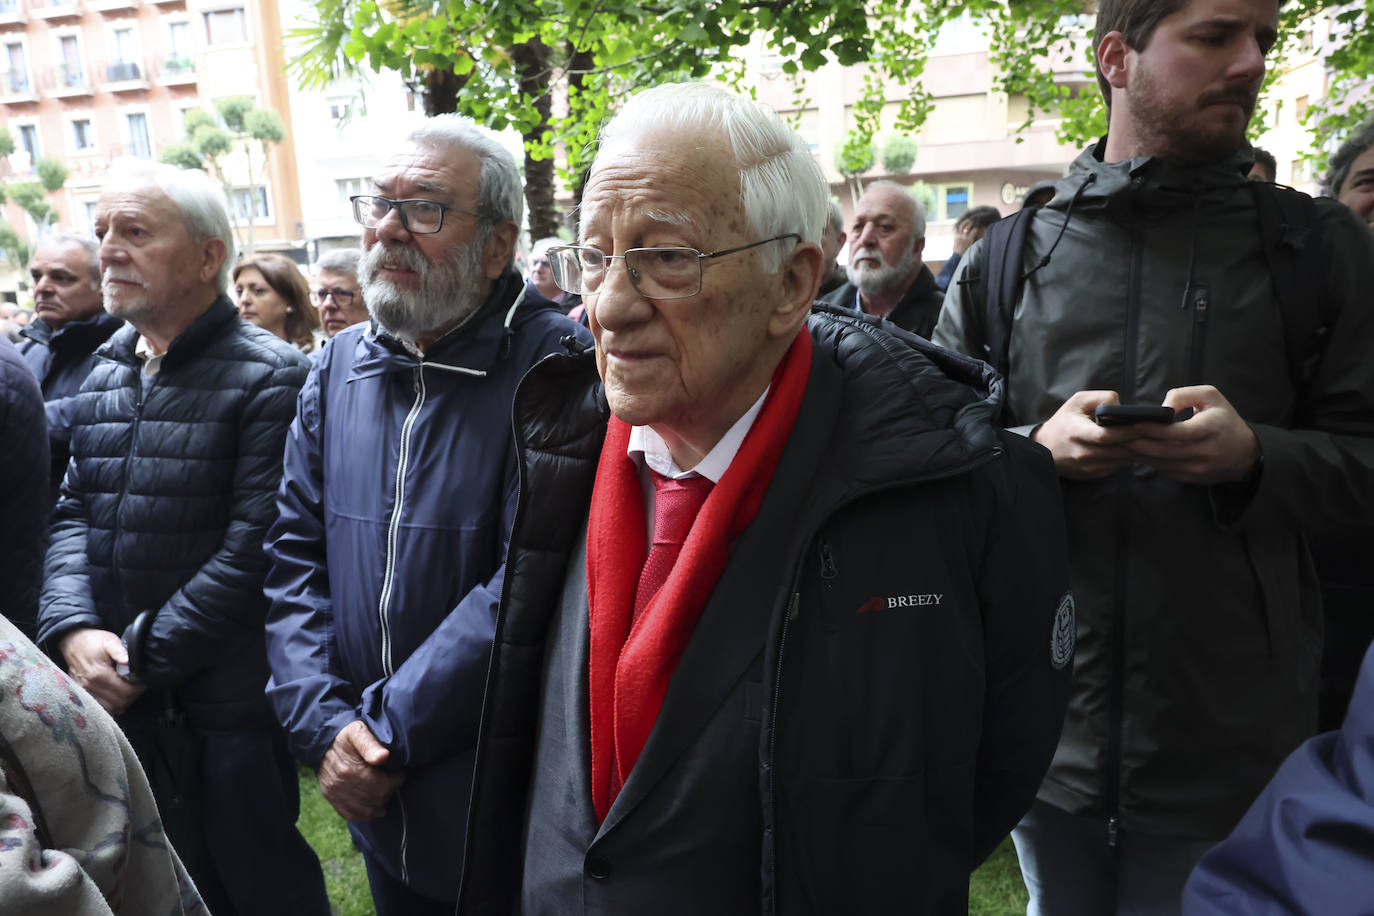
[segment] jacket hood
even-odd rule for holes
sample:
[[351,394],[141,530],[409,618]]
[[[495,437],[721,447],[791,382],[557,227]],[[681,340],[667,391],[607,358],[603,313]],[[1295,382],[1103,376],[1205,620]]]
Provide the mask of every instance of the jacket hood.
[[[163,363],[163,368],[170,369],[194,357],[209,343],[220,336],[225,326],[240,320],[237,308],[222,292],[204,313],[200,315],[169,344]],[[96,351],[96,355],[131,365],[140,364],[135,350],[140,333],[134,326],[126,324]]]
[[1064,210],[1077,198],[1076,206],[1090,209],[1101,206],[1127,191],[1164,192],[1166,196],[1176,196],[1177,206],[1192,206],[1197,194],[1242,186],[1247,182],[1246,172],[1253,163],[1253,149],[1247,144],[1225,159],[1209,163],[1196,163],[1148,156],[1108,163],[1102,160],[1106,147],[1106,136],[1083,151],[1072,164],[1066,177],[1052,183],[1056,194],[1046,205],[1047,209]]
[[[1003,380],[985,363],[942,348],[921,337],[852,310],[816,304],[808,325],[816,350],[811,386],[824,385],[817,393],[822,404],[834,412],[822,463],[840,472],[825,476],[838,489],[823,503],[895,483],[940,478],[960,473],[999,452],[996,421],[1002,395]],[[822,391],[835,399],[828,405]]]
[[513,329],[528,321],[541,310],[557,308],[547,300],[533,301],[526,298],[523,278],[512,269],[508,269],[494,282],[492,291],[472,317],[437,341],[423,354],[406,342],[388,332],[374,320],[357,332],[359,353],[350,372],[350,379],[369,377],[390,372],[411,370],[422,364],[460,374],[481,377],[499,361],[509,356]]

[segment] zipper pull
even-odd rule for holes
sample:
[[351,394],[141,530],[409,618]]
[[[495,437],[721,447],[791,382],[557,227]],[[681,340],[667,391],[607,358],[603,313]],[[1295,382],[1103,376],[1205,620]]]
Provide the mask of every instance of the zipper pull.
[[1108,818],[1107,825],[1107,844],[1109,848],[1113,849],[1117,848],[1118,842],[1119,820],[1116,816]]
[[1205,324],[1208,319],[1209,293],[1207,287],[1199,287],[1194,291],[1193,300],[1194,321],[1198,324]]
[[837,569],[829,545],[826,541],[822,540],[820,544],[820,557],[821,561],[820,574],[822,579],[827,581],[832,580],[837,577]]

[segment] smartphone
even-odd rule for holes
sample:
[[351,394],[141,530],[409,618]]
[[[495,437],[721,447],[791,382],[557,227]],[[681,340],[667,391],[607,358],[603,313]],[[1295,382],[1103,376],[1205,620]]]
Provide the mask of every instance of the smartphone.
[[1094,409],[1094,419],[1100,426],[1119,426],[1140,423],[1168,423],[1179,422],[1191,418],[1193,410],[1190,406],[1178,411],[1168,407],[1149,405],[1124,405],[1102,404]]

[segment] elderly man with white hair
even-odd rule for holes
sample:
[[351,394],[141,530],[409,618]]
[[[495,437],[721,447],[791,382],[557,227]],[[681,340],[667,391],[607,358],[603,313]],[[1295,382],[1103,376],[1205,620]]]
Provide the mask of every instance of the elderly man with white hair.
[[805,144],[768,108],[713,86],[665,85],[640,93],[605,127],[584,194],[579,244],[550,251],[560,287],[585,296],[595,350],[545,360],[524,379],[514,405],[522,478],[482,722],[460,911],[474,913],[946,912],[966,906],[967,876],[1028,808],[1058,737],[1074,643],[1063,528],[1052,462],[1042,449],[996,429],[998,383],[987,368],[854,311],[811,307],[821,274],[826,185]]
[[353,214],[365,230],[358,276],[373,321],[341,330],[321,353],[302,395],[287,444],[278,520],[269,535],[271,613],[268,628],[272,700],[300,761],[318,772],[323,795],[346,821],[361,847],[378,916],[419,916],[454,913],[478,719],[519,480],[509,418],[516,384],[534,362],[587,333],[547,303],[528,300],[512,261],[524,204],[513,158],[494,138],[454,114],[425,121],[374,177],[372,193],[353,197]]
[[150,777],[167,832],[213,914],[304,916],[329,913],[320,863],[294,826],[300,805],[295,770],[262,691],[267,675],[263,628],[266,615],[264,536],[273,517],[283,444],[308,364],[303,355],[268,332],[242,321],[224,291],[234,248],[222,190],[203,173],[129,160],[112,170],[94,213],[105,309],[129,324],[109,338],[71,408],[71,460],[55,513],[39,615],[38,640],[121,725]]

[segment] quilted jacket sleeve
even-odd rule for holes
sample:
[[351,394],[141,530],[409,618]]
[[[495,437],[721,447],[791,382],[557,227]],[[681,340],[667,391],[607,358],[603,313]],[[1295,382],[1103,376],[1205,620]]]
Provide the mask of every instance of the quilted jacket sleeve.
[[42,396],[37,383],[12,345],[5,341],[0,356],[0,458],[10,475],[11,482],[0,495],[0,581],[5,584],[0,612],[9,617],[28,636],[33,636],[39,600],[40,573],[46,532],[48,452],[42,405]]
[[1070,686],[1075,635],[1062,499],[1052,459],[1046,449],[1004,432],[1005,458],[992,468],[999,495],[980,572],[980,603],[984,625],[987,687],[984,702],[984,728],[978,751],[975,796],[974,862],[981,862],[991,853],[1031,805],[1058,743]]
[[237,456],[233,475],[230,519],[220,548],[179,588],[158,612],[145,648],[146,660],[141,676],[152,686],[177,685],[196,672],[213,664],[229,642],[262,628],[266,607],[261,593],[268,562],[262,546],[268,527],[276,515],[275,494],[282,475],[282,449],[286,432],[294,414],[295,400],[308,371],[308,361],[294,352],[296,358],[267,372],[251,391],[239,417]]
[[271,565],[265,589],[271,604],[267,620],[267,651],[271,678],[266,692],[285,731],[295,758],[316,769],[340,728],[357,718],[355,689],[330,667],[334,651],[334,624],[325,551],[323,494],[321,390],[331,353],[328,347],[300,392],[297,413],[286,437],[284,471],[277,497],[278,516],[268,533],[267,552]]

